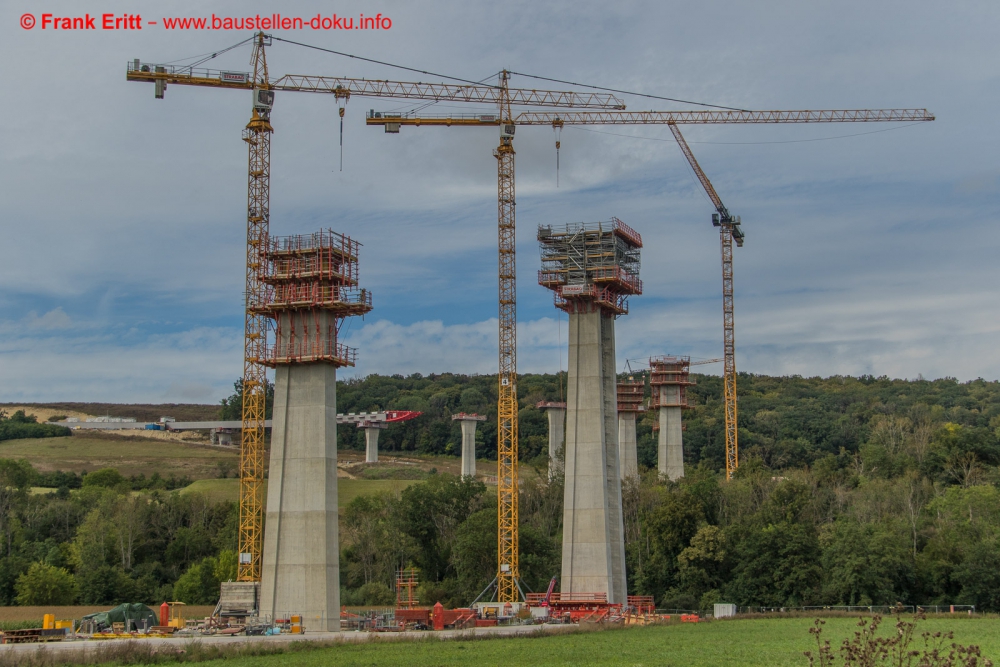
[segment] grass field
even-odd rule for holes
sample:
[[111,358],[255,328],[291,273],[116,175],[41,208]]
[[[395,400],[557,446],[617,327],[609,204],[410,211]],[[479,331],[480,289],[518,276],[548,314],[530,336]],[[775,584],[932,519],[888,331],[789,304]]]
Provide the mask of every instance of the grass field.
[[92,471],[108,467],[115,467],[125,476],[144,474],[148,477],[153,470],[165,478],[186,476],[192,479],[212,478],[218,474],[219,461],[228,462],[233,470],[238,463],[238,452],[218,448],[171,441],[152,440],[134,436],[114,437],[89,437],[85,435],[75,435],[66,437],[0,441],[0,458],[26,459],[40,471],[62,470],[75,472]]
[[[407,486],[414,483],[414,480],[372,480],[350,479],[340,477],[338,481],[338,503],[341,510],[352,500],[359,495],[371,494],[384,492],[399,493]],[[198,480],[181,490],[180,493],[201,493],[206,495],[216,502],[224,500],[238,501],[239,479],[228,479],[212,479]],[[267,482],[265,479],[264,492],[266,498],[266,490]]]
[[[24,622],[34,622],[30,627],[40,627],[45,613],[54,613],[58,620],[79,620],[85,615],[109,610],[115,605],[104,605],[102,606],[0,606],[0,625]],[[186,618],[200,618],[212,614],[214,606],[193,606],[185,606],[184,614]],[[154,612],[159,613],[158,602],[150,605]]]
[[[665,626],[637,627],[568,634],[499,639],[437,641],[430,635],[427,640],[397,643],[378,638],[371,642],[296,651],[278,655],[212,661],[201,664],[249,667],[317,667],[329,665],[362,667],[400,665],[420,666],[567,665],[602,665],[712,667],[727,665],[754,667],[804,666],[808,664],[803,652],[815,647],[808,631],[812,624],[811,618],[737,620]],[[957,643],[978,643],[988,658],[1000,657],[1000,623],[997,619],[935,618],[918,625],[918,631],[955,630]],[[841,639],[853,633],[856,619],[850,618],[827,619],[825,634],[836,646]]]

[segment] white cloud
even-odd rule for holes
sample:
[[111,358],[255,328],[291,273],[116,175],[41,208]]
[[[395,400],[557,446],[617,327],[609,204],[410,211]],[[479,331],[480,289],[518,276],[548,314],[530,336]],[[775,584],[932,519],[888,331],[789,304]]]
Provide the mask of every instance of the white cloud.
[[[749,240],[737,253],[737,339],[740,368],[758,372],[861,373],[1000,378],[1000,357],[995,350],[1000,208],[995,152],[1000,63],[995,57],[996,2],[949,5],[918,0],[901,13],[858,0],[837,3],[667,4],[652,2],[507,3],[502,13],[510,29],[498,32],[495,6],[384,1],[392,31],[285,35],[292,39],[476,80],[502,68],[744,108],[928,107],[939,120],[889,132],[815,143],[812,139],[862,133],[885,126],[686,127],[685,134],[728,206],[743,217]],[[7,398],[153,400],[225,394],[239,372],[245,242],[247,94],[171,85],[164,100],[153,100],[152,86],[124,82],[125,60],[165,61],[220,49],[244,35],[155,30],[102,35],[24,31],[11,20],[0,27],[0,58],[10,64],[5,93],[17,102],[8,114],[0,172],[6,255],[0,266],[0,377]],[[345,325],[362,361],[357,372],[495,372],[496,361],[496,160],[496,130],[406,127],[398,136],[363,126],[364,111],[414,108],[412,103],[352,98],[345,117],[344,172],[339,172],[336,106],[328,95],[280,94],[273,115],[271,218],[276,235],[333,227],[362,240],[361,283],[374,291],[377,321]],[[560,188],[555,187],[555,137],[550,127],[524,128],[516,133],[519,246],[520,369],[555,370],[560,364],[550,295],[534,284],[536,224],[620,217],[643,234],[645,293],[618,324],[619,359],[669,352],[715,358],[720,350],[718,239],[708,222],[711,209],[674,144],[568,129],[562,134]],[[272,71],[409,79],[409,74],[275,42],[268,55]],[[170,14],[272,12],[266,2],[185,2],[171,3]],[[208,64],[244,70],[249,52],[239,48]],[[670,140],[666,127],[596,129]],[[678,108],[678,103],[629,97],[629,108]],[[315,13],[315,2],[290,0],[281,13]],[[368,12],[365,2],[344,0],[337,13]],[[576,88],[517,76],[513,85]],[[77,11],[74,1],[52,0],[46,11]],[[132,11],[129,2],[110,0],[105,11]],[[60,72],[58,87],[36,75],[38,71]],[[443,103],[426,112],[463,112]]]
[[34,311],[29,312],[27,318],[27,327],[34,329],[43,329],[47,330],[56,329],[64,329],[70,327],[73,323],[71,318],[63,311],[62,307],[58,307],[40,316]]

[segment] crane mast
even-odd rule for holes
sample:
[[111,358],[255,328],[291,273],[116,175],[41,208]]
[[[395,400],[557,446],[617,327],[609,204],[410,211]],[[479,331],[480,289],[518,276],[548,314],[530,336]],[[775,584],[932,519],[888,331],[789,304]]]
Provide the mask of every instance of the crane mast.
[[270,139],[273,129],[269,121],[273,92],[269,90],[264,35],[258,35],[253,53],[255,93],[251,119],[243,131],[243,140],[248,144],[248,171],[245,322],[242,419],[242,437],[239,468],[240,481],[238,550],[239,556],[237,576],[239,581],[260,581],[263,526],[263,496],[265,436],[266,368],[261,362],[266,356],[267,318],[252,308],[254,304],[264,303],[266,286],[259,278],[263,251],[269,231],[269,209]]
[[500,76],[499,110],[501,122],[500,143],[494,153],[498,167],[498,237],[499,335],[498,412],[498,560],[497,593],[499,602],[514,602],[519,600],[518,497],[518,413],[516,347],[516,269],[514,152],[513,145],[514,126],[511,120],[511,110],[508,84],[509,74],[505,69]]
[[720,228],[722,267],[724,330],[724,390],[726,477],[731,479],[739,465],[737,407],[737,382],[735,358],[733,267],[733,239],[741,248],[744,238],[739,219],[732,216],[721,200],[714,187],[700,166],[676,124],[668,126],[687,160],[716,209],[717,213],[713,214],[713,224]]

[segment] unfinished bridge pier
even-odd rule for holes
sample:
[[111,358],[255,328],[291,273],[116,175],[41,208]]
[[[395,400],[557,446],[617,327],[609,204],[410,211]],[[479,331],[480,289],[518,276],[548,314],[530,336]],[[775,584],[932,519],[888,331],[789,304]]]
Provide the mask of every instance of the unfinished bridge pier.
[[654,430],[658,430],[658,470],[660,475],[674,481],[684,477],[684,463],[682,411],[688,408],[686,388],[694,383],[690,378],[690,356],[661,356],[650,359],[651,408],[658,411],[657,420],[654,424]]
[[619,456],[614,318],[627,313],[627,296],[642,293],[639,276],[641,236],[614,217],[610,222],[573,224],[562,226],[540,226],[538,230],[542,264],[538,282],[554,292],[556,306],[569,314],[569,344],[566,411],[564,516],[561,594],[604,593],[610,603],[627,603]]
[[253,307],[274,320],[275,338],[261,362],[275,369],[275,393],[263,553],[260,613],[273,619],[299,613],[306,628],[317,631],[339,631],[340,621],[339,540],[338,532],[336,368],[355,365],[356,352],[339,343],[336,336],[343,318],[371,311],[371,293],[357,288],[358,243],[345,236],[326,230],[310,235],[268,238],[262,256],[261,280],[269,286],[264,300]]
[[621,479],[638,476],[636,422],[638,415],[644,411],[643,405],[645,384],[641,377],[638,381],[633,376],[617,384],[617,402],[619,438],[619,454]]
[[485,421],[487,417],[476,414],[459,413],[451,416],[453,421],[459,421],[461,424],[462,438],[462,449],[461,472],[461,477],[475,477],[476,473],[475,454],[475,440],[478,421]]
[[566,402],[549,402],[543,401],[536,404],[537,408],[546,412],[548,420],[548,476],[549,482],[563,474],[562,462],[559,457],[563,455],[564,442],[566,409]]

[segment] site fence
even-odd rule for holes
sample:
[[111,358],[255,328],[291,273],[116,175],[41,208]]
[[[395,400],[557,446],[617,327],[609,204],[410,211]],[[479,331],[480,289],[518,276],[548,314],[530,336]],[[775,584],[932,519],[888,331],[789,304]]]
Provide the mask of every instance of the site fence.
[[833,605],[829,606],[775,607],[737,607],[737,614],[762,614],[808,612],[834,612],[890,615],[898,611],[905,614],[922,613],[956,613],[971,614],[976,613],[976,605],[871,605],[867,606],[859,605]]

